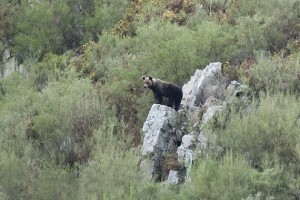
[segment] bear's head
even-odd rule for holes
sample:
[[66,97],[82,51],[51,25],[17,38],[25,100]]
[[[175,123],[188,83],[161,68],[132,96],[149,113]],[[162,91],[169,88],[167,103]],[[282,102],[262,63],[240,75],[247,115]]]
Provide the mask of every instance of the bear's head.
[[147,77],[142,76],[142,78],[144,82],[144,88],[151,88],[153,85],[153,78],[151,76]]

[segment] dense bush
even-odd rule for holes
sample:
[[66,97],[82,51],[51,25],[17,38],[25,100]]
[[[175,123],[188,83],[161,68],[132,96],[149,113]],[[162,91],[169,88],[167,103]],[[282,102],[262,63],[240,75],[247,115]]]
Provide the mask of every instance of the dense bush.
[[1,111],[0,118],[1,138],[0,140],[2,144],[0,148],[2,150],[9,150],[18,154],[22,152],[24,146],[22,142],[25,136],[26,123],[28,119],[29,113],[33,113],[34,109],[34,102],[36,102],[37,97],[37,93],[35,92],[33,80],[25,79],[23,78],[25,77],[17,73],[13,73],[9,78],[0,80],[3,87],[4,94],[0,98]]
[[263,55],[259,56],[257,60],[257,64],[253,65],[249,69],[242,72],[248,80],[249,84],[254,90],[259,91],[265,91],[274,92],[279,91],[288,93],[289,92],[299,96],[300,86],[300,55],[297,51],[296,53],[284,58],[282,55],[275,55],[268,58],[264,57]]
[[57,0],[52,3],[48,2],[28,4],[26,3],[19,8],[19,14],[16,18],[17,26],[18,33],[14,39],[14,53],[17,57],[19,61],[23,61],[27,58],[33,58],[38,59],[42,56],[47,52],[61,53],[67,50],[67,46],[65,45],[64,36],[62,33],[66,33],[69,31],[67,24],[71,22],[71,17],[69,14],[69,10],[66,4]]
[[94,147],[92,156],[93,160],[82,170],[80,178],[80,194],[78,199],[86,198],[90,199],[94,198],[99,199],[118,199],[127,197],[128,198],[133,194],[138,186],[139,174],[136,170],[132,170],[137,168],[138,158],[136,150],[124,151],[125,146],[123,141],[117,141],[114,135],[116,123],[108,121],[106,123],[107,128],[103,129],[102,128],[95,132],[95,136]]
[[[144,74],[150,74],[155,77],[158,77],[162,79],[179,83],[188,78],[198,66],[201,66],[201,59],[198,54],[205,45],[201,45],[201,42],[195,32],[190,31],[184,28],[168,23],[150,23],[152,24],[140,28],[137,32],[138,37],[136,43],[136,53],[140,57],[138,65],[140,71]],[[206,43],[210,41],[202,41]],[[158,43],[154,41],[161,41]]]
[[41,59],[45,53],[50,52],[58,54],[63,54],[66,50],[71,49],[75,50],[85,43],[91,40],[97,40],[102,31],[109,29],[120,19],[127,6],[128,2],[127,0],[106,1],[97,2],[91,1],[61,1],[56,0],[52,1],[45,1],[37,2],[35,1],[22,3],[18,8],[14,17],[16,23],[15,32],[16,36],[11,38],[13,41],[13,52],[20,62],[22,62],[26,59],[30,58]]
[[232,111],[224,117],[219,117],[219,126],[213,126],[213,132],[218,134],[218,144],[226,152],[230,152],[236,155],[243,155],[245,160],[256,170],[251,176],[251,187],[256,193],[261,192],[264,197],[269,196],[273,196],[277,198],[294,199],[297,195],[299,176],[299,167],[296,163],[300,163],[299,150],[299,108],[299,101],[297,97],[289,94],[276,93],[274,94],[261,94],[258,101],[254,101],[248,108],[237,111]]
[[217,160],[210,158],[204,159],[199,160],[193,167],[194,168],[191,174],[192,180],[191,184],[185,184],[181,195],[183,199],[199,199],[199,197],[206,199],[241,199],[245,198],[249,195],[250,191],[251,177],[252,170],[242,158],[236,158],[232,155],[229,155],[221,160]]
[[16,25],[14,22],[14,18],[16,14],[17,5],[16,7],[14,3],[7,3],[7,1],[5,0],[1,0],[0,3],[0,42],[7,45],[11,43],[11,39],[14,37],[17,32],[16,31]]

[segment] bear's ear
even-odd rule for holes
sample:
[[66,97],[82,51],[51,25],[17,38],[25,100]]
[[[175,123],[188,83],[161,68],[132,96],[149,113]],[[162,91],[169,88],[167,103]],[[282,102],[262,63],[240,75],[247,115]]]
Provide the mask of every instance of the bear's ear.
[[142,79],[145,80],[145,78],[146,77],[142,76]]
[[152,80],[152,76],[149,76],[149,79]]

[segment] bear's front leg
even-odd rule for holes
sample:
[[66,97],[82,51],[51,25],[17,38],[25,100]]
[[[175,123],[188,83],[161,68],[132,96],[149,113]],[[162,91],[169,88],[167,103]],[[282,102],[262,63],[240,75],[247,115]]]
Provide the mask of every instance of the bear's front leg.
[[157,96],[157,103],[163,105],[163,96]]
[[163,96],[159,95],[155,93],[154,94],[156,101],[157,104],[161,104],[162,106],[163,100]]
[[168,100],[168,106],[172,108],[174,104],[174,99],[170,98]]

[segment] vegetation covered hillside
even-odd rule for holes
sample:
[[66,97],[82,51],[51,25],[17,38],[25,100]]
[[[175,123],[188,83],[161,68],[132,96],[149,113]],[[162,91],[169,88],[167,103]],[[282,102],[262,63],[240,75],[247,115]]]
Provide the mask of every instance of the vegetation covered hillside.
[[[192,199],[300,199],[300,35],[300,0],[250,0],[95,0],[0,0],[0,59],[9,51],[11,57],[15,57],[23,69],[4,76],[6,58],[0,64],[0,199]],[[199,158],[194,164],[190,181],[177,186],[169,186],[145,180],[139,169],[141,136],[140,130],[153,102],[153,96],[142,87],[141,75],[150,75],[182,85],[188,81],[196,69],[217,61],[222,62],[224,74],[249,86],[250,109],[239,102],[234,103],[222,114],[217,117],[206,127],[207,132],[218,133],[217,145],[227,150],[220,156],[216,146],[207,157]]]

